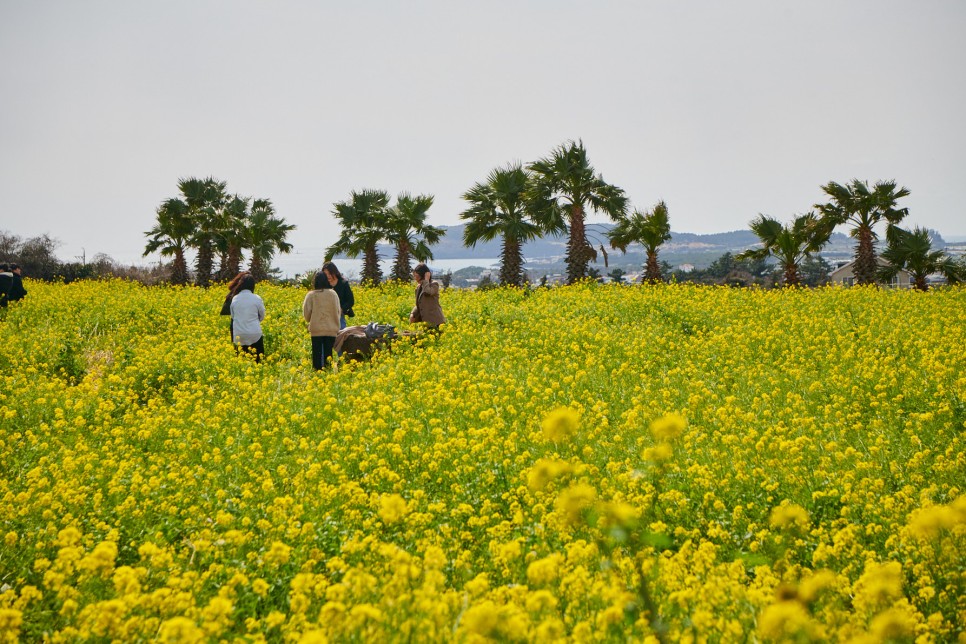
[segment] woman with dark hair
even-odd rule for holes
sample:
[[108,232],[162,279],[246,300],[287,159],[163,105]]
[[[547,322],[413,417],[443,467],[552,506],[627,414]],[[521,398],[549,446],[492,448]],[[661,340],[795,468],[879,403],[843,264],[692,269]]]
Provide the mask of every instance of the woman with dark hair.
[[307,294],[303,302],[303,316],[306,321],[312,344],[312,363],[314,369],[321,370],[332,357],[333,347],[339,330],[340,306],[339,298],[324,270],[316,273],[313,284],[314,289]]
[[262,331],[260,323],[265,319],[265,307],[261,298],[254,294],[256,279],[249,273],[245,273],[238,284],[237,292],[232,298],[230,306],[233,340],[241,350],[254,353],[256,362],[259,362],[264,353],[264,344]]
[[446,321],[441,308],[439,295],[440,291],[440,284],[432,279],[432,274],[426,263],[420,263],[413,269],[413,277],[417,284],[416,293],[416,305],[412,310],[410,317],[410,323],[422,322],[432,329],[436,329]]
[[[240,284],[244,276],[250,274],[246,271],[241,271],[227,284],[228,290],[220,314],[224,316],[231,316],[231,308],[230,308],[233,297],[238,293]],[[230,319],[230,337],[234,340],[233,322]]]
[[342,275],[339,270],[333,262],[327,261],[322,265],[322,270],[330,285],[335,291],[339,298],[341,311],[340,316],[340,329],[346,328],[346,317],[354,317],[354,296],[348,282]]

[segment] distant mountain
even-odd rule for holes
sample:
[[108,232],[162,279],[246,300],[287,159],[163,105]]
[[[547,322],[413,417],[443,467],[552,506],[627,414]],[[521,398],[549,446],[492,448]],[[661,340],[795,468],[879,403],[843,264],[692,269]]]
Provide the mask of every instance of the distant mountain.
[[[702,234],[682,232],[672,232],[672,239],[662,246],[659,253],[660,259],[675,266],[686,263],[699,268],[705,267],[726,252],[737,253],[752,247],[759,242],[757,236],[749,230],[739,230],[722,233]],[[491,259],[500,257],[501,245],[499,241],[480,243],[473,248],[463,247],[464,225],[442,226],[446,233],[439,243],[433,246],[434,259]],[[645,254],[642,247],[635,245],[630,246],[626,255],[609,247],[607,232],[613,228],[613,224],[589,224],[588,229],[588,238],[597,250],[602,244],[607,252],[609,265],[623,267],[639,267],[645,262]],[[528,263],[546,264],[561,261],[566,251],[566,236],[547,236],[524,245],[524,255]],[[845,234],[835,233],[822,255],[833,258],[851,256],[852,249],[850,240]],[[391,257],[394,251],[388,246],[380,246],[380,257]]]

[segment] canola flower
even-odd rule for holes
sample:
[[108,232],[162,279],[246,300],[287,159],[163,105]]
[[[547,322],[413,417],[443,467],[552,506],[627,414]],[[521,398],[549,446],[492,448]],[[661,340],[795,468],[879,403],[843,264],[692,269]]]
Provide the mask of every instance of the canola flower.
[[559,407],[546,415],[542,422],[542,430],[544,438],[550,441],[564,441],[574,436],[578,430],[579,426],[579,415],[572,409],[565,407]]
[[[302,290],[264,285],[266,358],[261,365],[233,353],[219,308],[222,292],[191,288],[151,288],[111,281],[29,285],[31,298],[2,312],[0,358],[0,641],[488,641],[789,641],[954,641],[962,636],[964,605],[960,553],[966,551],[966,353],[966,290],[914,293],[860,288],[770,291],[683,286],[625,287],[584,284],[567,288],[446,293],[447,330],[334,372],[314,373],[300,315]],[[408,324],[410,287],[358,288],[357,320]],[[642,604],[640,589],[645,581],[653,606]]]

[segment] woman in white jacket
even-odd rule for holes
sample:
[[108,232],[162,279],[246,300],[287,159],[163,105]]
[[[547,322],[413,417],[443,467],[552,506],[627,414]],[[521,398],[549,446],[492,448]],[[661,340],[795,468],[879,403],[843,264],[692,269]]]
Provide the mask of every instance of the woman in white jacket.
[[260,297],[254,294],[256,279],[250,274],[246,274],[238,285],[237,292],[232,298],[230,306],[231,324],[233,339],[237,348],[254,354],[256,362],[260,362],[261,358],[264,354],[264,341],[261,324],[265,317],[266,313],[263,301]]
[[340,328],[340,321],[341,309],[339,297],[324,273],[320,271],[314,277],[314,289],[306,295],[303,304],[303,315],[307,324],[312,344],[312,361],[314,369],[321,370],[332,357],[334,343]]

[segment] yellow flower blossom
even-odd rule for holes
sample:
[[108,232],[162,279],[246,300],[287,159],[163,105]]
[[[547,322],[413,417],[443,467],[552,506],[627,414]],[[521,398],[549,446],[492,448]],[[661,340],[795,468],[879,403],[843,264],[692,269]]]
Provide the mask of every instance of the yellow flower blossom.
[[662,442],[644,449],[642,455],[643,460],[656,464],[660,464],[671,459],[673,456],[673,447],[668,443]]
[[871,634],[880,642],[893,641],[901,641],[905,639],[912,639],[915,635],[918,622],[908,611],[897,608],[892,608],[881,612],[872,619],[869,629]]
[[163,622],[158,631],[158,640],[166,644],[180,644],[185,643],[196,644],[205,641],[206,637],[204,631],[196,625],[194,621],[186,617],[174,617]]
[[831,570],[818,570],[812,575],[803,580],[799,587],[799,595],[804,602],[809,603],[814,602],[825,590],[834,588],[836,583],[836,576]]
[[271,544],[269,551],[265,554],[264,558],[267,563],[275,565],[281,565],[286,563],[290,560],[291,554],[291,547],[280,541],[276,541]]
[[59,531],[54,544],[62,548],[74,546],[78,544],[82,536],[82,532],[72,525]]
[[765,639],[777,641],[817,641],[822,639],[823,629],[809,614],[803,605],[796,601],[781,601],[770,605],[764,610],[759,619],[758,631]]
[[584,511],[592,507],[597,498],[597,492],[594,487],[585,483],[576,483],[563,490],[558,497],[555,506],[557,510],[571,523],[576,522]]
[[117,543],[110,541],[105,541],[98,544],[91,553],[83,557],[78,564],[79,568],[93,574],[107,574],[112,571],[117,554]]
[[14,642],[18,641],[20,632],[23,622],[23,616],[20,610],[8,608],[0,608],[0,636],[5,641]]
[[491,601],[487,600],[469,607],[462,616],[461,622],[462,626],[467,632],[484,637],[491,637],[495,632],[499,623],[499,611],[497,606]]
[[546,488],[549,483],[556,478],[573,472],[573,467],[567,462],[555,459],[538,459],[528,473],[528,485],[532,491],[540,491]]
[[655,439],[660,442],[669,442],[679,437],[687,426],[687,422],[682,415],[675,413],[669,413],[655,420],[651,423],[650,430]]
[[541,424],[543,437],[549,441],[558,442],[565,441],[577,434],[580,424],[580,416],[576,411],[568,407],[558,407],[546,415]]
[[558,554],[553,554],[547,557],[533,561],[528,565],[526,573],[528,579],[531,584],[538,586],[546,585],[553,582],[558,578],[560,565],[563,561],[563,557]]
[[379,511],[379,516],[385,523],[390,524],[396,523],[404,518],[408,511],[408,505],[404,498],[396,493],[383,496],[380,500]]
[[805,530],[809,527],[810,519],[808,512],[803,508],[796,504],[786,502],[772,509],[769,519],[770,525],[774,528],[782,530],[793,530],[800,531]]
[[546,610],[555,608],[559,603],[557,598],[549,590],[537,590],[527,596],[526,603],[527,610],[534,612],[540,612]]
[[910,532],[919,538],[928,539],[937,536],[941,531],[950,530],[957,526],[966,524],[966,495],[962,495],[953,502],[947,505],[937,505],[924,508],[915,513],[909,525]]
[[116,592],[120,595],[132,595],[140,593],[141,589],[141,584],[137,573],[131,566],[121,566],[114,571],[113,578],[113,582]]
[[274,629],[284,624],[287,618],[285,614],[279,611],[271,611],[265,618],[265,624],[268,629]]
[[485,573],[481,573],[465,584],[465,589],[472,596],[479,596],[485,593],[490,587],[489,576]]
[[874,611],[877,606],[881,606],[902,596],[903,581],[901,564],[894,561],[879,563],[872,562],[866,565],[864,572],[854,585],[855,605],[862,610]]

